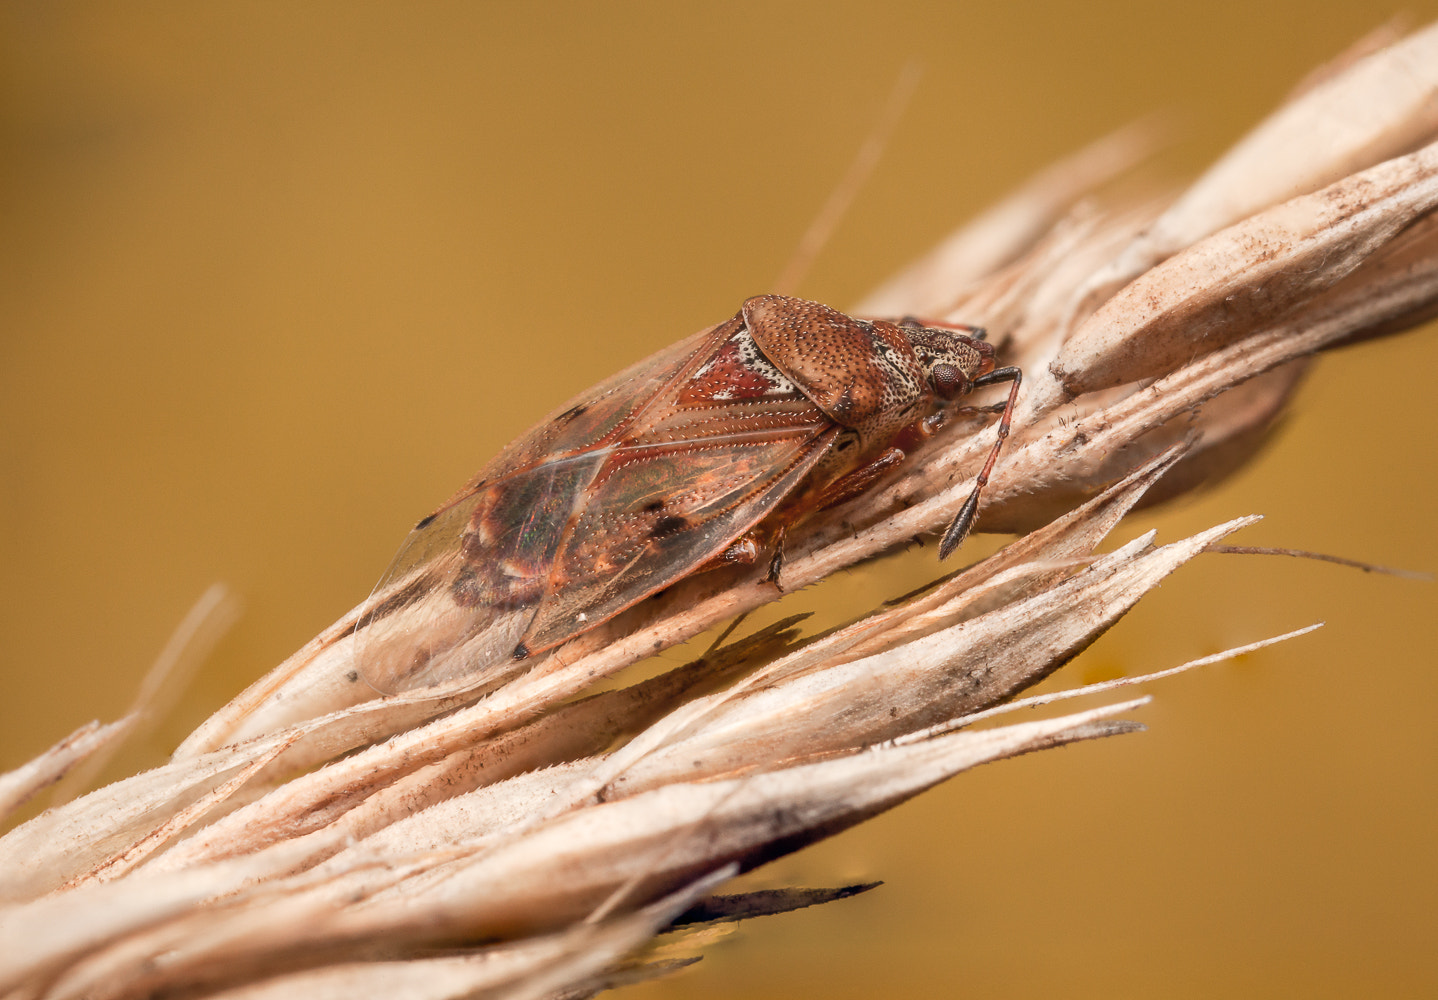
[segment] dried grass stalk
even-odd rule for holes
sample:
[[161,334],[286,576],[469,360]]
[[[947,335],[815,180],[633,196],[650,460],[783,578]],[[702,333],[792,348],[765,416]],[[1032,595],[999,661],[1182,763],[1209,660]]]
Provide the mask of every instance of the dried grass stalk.
[[[1134,731],[1135,700],[1050,719],[980,729],[973,724],[1080,652],[1168,574],[1253,518],[1241,518],[1166,546],[1147,535],[1100,555],[1099,544],[1135,503],[1232,470],[1262,443],[1314,351],[1409,326],[1434,312],[1438,278],[1438,28],[1351,54],[1318,76],[1171,203],[1102,200],[1090,192],[1135,165],[1152,139],[1146,127],[1126,131],[1051,169],[879,291],[862,309],[983,323],[1028,378],[1013,436],[986,494],[980,524],[1027,534],[913,599],[806,642],[788,620],[640,684],[584,696],[595,681],[777,596],[763,574],[702,574],[549,654],[517,666],[492,652],[504,645],[480,634],[459,653],[472,675],[385,698],[359,680],[354,651],[365,635],[358,608],[202,725],[168,764],[50,810],[0,838],[0,987],[13,997],[276,996],[570,996],[667,970],[673,962],[625,964],[625,957],[727,877],[859,822],[971,766],[1051,746]],[[993,432],[989,415],[964,414],[891,484],[790,533],[782,585],[799,588],[942,527],[967,495]],[[0,783],[0,803],[7,811],[120,733],[124,723],[84,729]],[[699,910],[693,920],[807,904],[795,894]],[[399,641],[419,642],[418,616]]]

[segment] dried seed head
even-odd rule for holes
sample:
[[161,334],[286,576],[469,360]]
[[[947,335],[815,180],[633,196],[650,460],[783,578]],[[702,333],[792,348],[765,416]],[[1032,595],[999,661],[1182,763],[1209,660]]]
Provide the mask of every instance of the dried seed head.
[[[980,525],[1031,533],[915,598],[803,643],[790,621],[629,687],[589,694],[594,681],[776,596],[767,568],[700,575],[502,676],[378,698],[355,668],[357,609],[198,729],[169,763],[41,815],[1,838],[0,984],[26,996],[111,998],[342,989],[347,996],[391,996],[421,975],[461,993],[599,989],[626,952],[731,873],[853,824],[973,765],[1063,743],[1129,732],[1131,703],[986,730],[971,725],[1084,647],[1169,574],[1250,518],[1163,546],[1146,535],[1101,555],[1096,546],[1135,503],[1226,472],[1252,455],[1277,420],[1314,351],[1408,326],[1438,310],[1438,171],[1438,26],[1349,60],[1313,81],[1171,205],[1085,197],[1140,157],[1148,131],[1129,130],[1044,175],[878,292],[860,312],[987,324],[1001,359],[1030,373],[1008,445],[983,498]],[[966,500],[998,432],[989,413],[955,415],[897,479],[807,523],[788,540],[781,580],[791,590],[946,526]],[[0,806],[8,806],[106,740],[105,731],[79,735],[0,785]],[[385,669],[413,667],[420,601],[384,604]],[[994,350],[978,344],[983,364],[937,357],[927,366],[936,383],[973,379]],[[452,646],[513,641],[483,634],[446,637]],[[490,946],[437,957],[435,949],[478,940]]]

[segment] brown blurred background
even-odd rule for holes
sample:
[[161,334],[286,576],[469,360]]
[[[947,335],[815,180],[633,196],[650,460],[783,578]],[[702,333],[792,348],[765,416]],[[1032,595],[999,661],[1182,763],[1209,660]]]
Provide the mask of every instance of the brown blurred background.
[[[904,64],[918,58],[924,78],[882,162],[800,293],[843,306],[1050,160],[1145,113],[1173,112],[1179,142],[1160,162],[1171,177],[1196,173],[1312,68],[1396,12],[1424,23],[1438,2],[1389,7],[1304,0],[1235,3],[949,4],[903,2],[559,5],[11,2],[0,8],[0,654],[0,766],[12,766],[88,719],[116,717],[187,606],[215,579],[233,585],[247,609],[170,720],[125,762],[153,765],[202,717],[365,595],[408,528],[513,436],[574,391],[659,346],[731,314],[745,296],[768,289],[867,132]],[[1155,687],[1149,733],[988,767],[759,876],[758,884],[888,881],[866,897],[749,924],[689,973],[630,996],[1414,996],[1438,993],[1434,587],[1305,562],[1210,556],[1182,572],[1064,674],[1072,682],[1154,669],[1323,619],[1319,635]],[[1209,494],[1123,525],[1123,539],[1155,526],[1166,541],[1241,513],[1269,515],[1238,542],[1305,547],[1413,569],[1438,570],[1433,392],[1438,336],[1430,329],[1329,357],[1304,389],[1288,425],[1257,465]],[[806,599],[854,613],[932,574],[932,548],[836,581]]]

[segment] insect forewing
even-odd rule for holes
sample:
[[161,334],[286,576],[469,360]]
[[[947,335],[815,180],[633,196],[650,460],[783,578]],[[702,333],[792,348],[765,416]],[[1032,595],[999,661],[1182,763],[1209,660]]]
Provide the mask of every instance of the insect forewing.
[[[409,535],[369,599],[357,625],[356,658],[358,674],[380,693],[389,693],[477,674],[497,664],[507,664],[547,584],[547,572],[563,528],[606,455],[596,450],[613,441],[665,384],[674,379],[713,334],[713,327],[677,343],[601,383],[560,408],[506,448],[438,510],[421,521]],[[499,535],[485,543],[483,525],[500,525]],[[487,564],[496,572],[476,573],[476,567]]]
[[416,527],[370,602],[357,639],[360,673],[371,686],[386,693],[459,678],[502,677],[517,651],[540,652],[589,629],[692,572],[773,510],[823,457],[839,430],[801,391],[765,362],[738,317],[682,342],[596,387],[510,445],[450,501]]
[[552,646],[663,588],[720,554],[728,544],[774,509],[824,454],[838,429],[830,423],[811,420],[757,440],[726,435],[673,443],[665,448],[631,447],[614,452],[588,491],[557,556],[549,589],[522,641],[533,651]]

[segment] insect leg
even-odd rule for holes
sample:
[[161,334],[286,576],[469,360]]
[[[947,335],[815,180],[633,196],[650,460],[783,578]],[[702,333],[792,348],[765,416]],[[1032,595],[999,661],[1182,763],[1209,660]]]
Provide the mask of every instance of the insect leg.
[[765,582],[772,582],[782,595],[785,591],[780,579],[780,575],[784,562],[784,543],[786,535],[786,527],[781,524],[778,529],[774,541],[773,552]]
[[1021,383],[1022,372],[1014,366],[995,370],[974,380],[972,384],[974,389],[1007,381],[1011,383],[1010,392],[997,428],[996,440],[984,466],[977,478],[974,489],[945,533],[940,545],[939,554],[941,559],[947,558],[966,538],[972,527],[981,490],[987,484],[989,475],[995,463],[1002,445],[1009,433],[1011,417]]
[[868,464],[849,472],[825,487],[814,502],[813,510],[826,510],[839,505],[864,493],[877,481],[905,460],[907,454],[898,447],[892,447]]
[[724,550],[698,566],[692,572],[696,574],[739,565],[753,565],[758,562],[764,542],[758,529],[753,529],[731,542]]
[[997,403],[974,407],[959,407],[954,412],[960,414],[965,414],[980,415],[987,414],[991,415],[1003,413],[1007,408],[1007,402],[999,402]]

